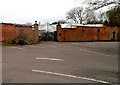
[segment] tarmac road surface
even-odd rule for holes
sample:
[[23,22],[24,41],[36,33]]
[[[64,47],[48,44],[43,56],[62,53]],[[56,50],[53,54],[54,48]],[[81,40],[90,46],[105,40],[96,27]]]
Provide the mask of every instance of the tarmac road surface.
[[118,77],[117,79],[118,73],[118,43],[116,42],[42,42],[39,44],[32,45],[18,46],[4,46],[2,50],[2,62],[3,70],[2,68],[3,73],[2,74],[3,83],[117,83],[118,81]]

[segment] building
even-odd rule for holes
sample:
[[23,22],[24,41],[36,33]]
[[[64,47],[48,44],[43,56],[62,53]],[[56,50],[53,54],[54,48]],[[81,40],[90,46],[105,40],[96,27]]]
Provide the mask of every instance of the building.
[[17,24],[7,23],[0,23],[0,34],[1,38],[0,36],[0,42],[7,43],[11,40],[15,40],[24,39],[28,41],[31,41],[38,42],[38,25],[36,21],[34,25]]
[[76,25],[67,26],[67,28],[62,27],[59,23],[57,26],[57,41],[63,41],[61,42],[68,41],[119,41],[120,39],[120,27],[112,27],[106,26],[108,27],[103,26],[91,25],[80,25],[74,26]]

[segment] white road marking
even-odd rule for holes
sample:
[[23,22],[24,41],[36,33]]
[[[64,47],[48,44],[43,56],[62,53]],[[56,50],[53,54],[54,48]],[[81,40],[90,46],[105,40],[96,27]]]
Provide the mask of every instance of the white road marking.
[[[80,50],[92,53],[99,54],[105,56],[111,56],[109,55],[97,52],[84,49],[80,49]],[[77,43],[71,43],[73,44],[80,45]],[[88,42],[87,44],[89,44]]]
[[18,47],[11,47],[9,48],[13,48],[21,50],[26,50],[26,49]]
[[80,77],[72,75],[63,74],[61,73],[51,72],[38,70],[31,70],[34,72],[42,73],[55,75],[60,76],[68,77],[73,78],[86,80],[95,82],[104,83],[109,83],[109,82],[95,79],[83,77]]
[[97,52],[84,49],[79,49],[82,51],[84,51],[92,53],[101,55],[106,56],[111,56],[109,55]]
[[35,58],[38,60],[45,60],[56,61],[65,61],[63,59],[51,58]]

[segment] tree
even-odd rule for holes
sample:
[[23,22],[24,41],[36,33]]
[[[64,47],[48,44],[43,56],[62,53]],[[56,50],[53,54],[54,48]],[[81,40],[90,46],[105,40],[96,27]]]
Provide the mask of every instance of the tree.
[[113,9],[108,11],[106,14],[108,18],[108,22],[107,20],[104,24],[106,25],[113,26],[119,26],[120,28],[120,6],[117,6]]
[[64,20],[58,20],[60,21],[52,22],[51,26],[52,25],[54,25],[60,23],[58,24],[63,24],[68,23]]
[[86,9],[85,12],[83,19],[84,20],[84,24],[89,24],[98,22],[96,20],[96,19],[94,10]]
[[32,26],[32,23],[28,22],[26,23],[25,24],[25,25]]
[[[87,17],[85,17],[89,19],[86,19],[87,21],[88,24],[90,20],[90,22],[94,20],[93,24],[94,23],[97,22],[95,23],[100,23],[104,24],[102,23],[106,24],[104,23],[109,23],[109,26],[111,22],[111,25],[113,20],[114,23],[118,23],[118,20],[116,20],[120,18],[118,17],[119,18],[114,18],[116,17],[120,14],[119,13],[118,11],[117,14],[115,14],[116,10],[115,12],[116,6],[118,6],[116,7],[120,6],[120,1],[118,0],[88,0],[90,1],[86,0],[84,1],[86,2],[82,2],[86,5],[87,5],[87,7],[88,11],[86,11],[87,15],[86,13]],[[94,16],[92,15],[91,17],[90,12],[93,12],[91,13],[95,15]]]
[[82,24],[83,18],[83,8],[81,7],[77,7],[72,9],[66,14],[66,18],[69,19],[73,20],[75,23],[79,23]]
[[85,4],[87,4],[90,10],[91,9],[98,10],[98,9],[103,7],[106,6],[113,4],[120,4],[120,1],[118,0],[86,0],[82,3]]
[[[120,8],[119,10],[118,6],[120,6],[120,0],[83,0],[85,1],[80,4],[84,5],[83,4],[85,5],[81,7],[77,7],[72,9],[66,14],[66,17],[69,21],[69,19],[73,20],[76,24],[77,23],[83,24],[81,23],[89,24],[87,23],[92,24],[106,24],[106,23],[110,25],[110,22],[112,26],[113,22],[115,26],[117,23],[117,27],[120,20],[120,16],[119,18],[120,14],[119,15],[120,11],[119,13]],[[117,10],[116,8],[117,7]]]

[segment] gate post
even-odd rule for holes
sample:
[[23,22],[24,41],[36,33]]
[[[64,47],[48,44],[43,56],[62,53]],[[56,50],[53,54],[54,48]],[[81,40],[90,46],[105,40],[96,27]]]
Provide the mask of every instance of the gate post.
[[37,21],[35,21],[34,27],[35,31],[34,29],[34,35],[35,33],[34,38],[35,42],[38,42],[38,36],[39,38],[38,32],[39,24],[38,26]]

